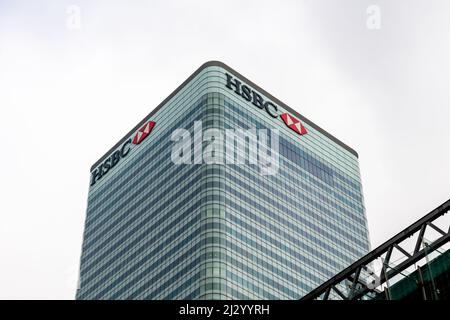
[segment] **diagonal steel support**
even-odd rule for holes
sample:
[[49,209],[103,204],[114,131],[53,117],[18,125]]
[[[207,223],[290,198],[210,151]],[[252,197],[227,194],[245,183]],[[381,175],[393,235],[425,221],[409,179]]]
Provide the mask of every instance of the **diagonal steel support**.
[[331,289],[331,287],[329,287],[326,291],[324,295],[323,300],[328,300]]
[[331,288],[344,300],[348,300],[348,298],[339,290],[334,286]]
[[359,281],[360,274],[362,267],[358,267],[355,273],[353,281],[350,289],[349,298],[351,299],[355,291],[356,286]]
[[441,235],[445,235],[446,233],[442,230],[433,224],[434,223],[428,222],[427,225],[428,225],[435,230],[441,234]]
[[387,252],[385,257],[385,261],[386,265],[389,265],[390,259],[392,254],[393,248],[393,246],[390,246]]
[[395,249],[396,248],[406,256],[409,258],[411,257],[411,254],[410,254],[405,250],[398,245],[399,244],[394,244]]
[[423,224],[421,228],[419,233],[417,241],[415,246],[414,253],[415,254],[419,251],[423,241],[423,237],[426,229],[427,224]]

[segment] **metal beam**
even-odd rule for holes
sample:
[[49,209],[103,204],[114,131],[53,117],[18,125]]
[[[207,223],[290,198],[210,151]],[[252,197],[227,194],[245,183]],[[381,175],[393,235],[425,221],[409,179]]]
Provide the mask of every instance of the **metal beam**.
[[[418,231],[422,229],[423,225],[433,221],[445,214],[450,210],[450,200],[448,200],[408,227],[358,260],[348,267],[300,299],[303,300],[310,300],[318,298],[322,294],[331,286],[333,286],[348,278],[357,271],[357,267],[366,266],[385,253],[394,245],[398,244]],[[423,250],[413,255],[406,261],[414,260],[423,252]],[[448,232],[447,235],[442,237],[440,243],[444,240],[448,241]],[[391,277],[390,272],[387,277]]]
[[353,282],[350,289],[349,298],[352,299],[357,283],[359,282],[359,278],[362,267],[360,267],[362,266],[358,267],[354,276]]
[[430,222],[427,223],[427,224],[442,235],[445,235],[446,233],[432,223]]
[[411,257],[411,254],[410,254],[405,250],[398,245],[399,244],[394,244],[395,249],[396,248],[406,256],[409,258]]
[[326,291],[324,295],[323,300],[328,300],[329,295],[331,290],[331,287],[329,287]]
[[339,290],[334,286],[331,288],[344,300],[348,300],[348,298]]
[[[391,269],[384,277],[384,273],[380,278],[380,284],[384,283],[387,277],[389,279],[400,273],[403,269],[404,270],[415,263],[446,243],[450,241],[450,234],[446,234],[446,235],[431,243],[428,247],[423,249],[409,259],[408,259],[397,265],[395,269]],[[357,293],[352,299],[358,299],[371,290],[367,288],[365,288]]]
[[420,249],[421,243],[422,245],[423,238],[425,231],[427,225],[425,223],[421,228],[420,232],[419,233],[418,237],[414,251],[414,254],[418,252]]
[[389,264],[392,253],[393,249],[393,246],[391,246],[387,251],[385,258],[385,262],[388,266]]

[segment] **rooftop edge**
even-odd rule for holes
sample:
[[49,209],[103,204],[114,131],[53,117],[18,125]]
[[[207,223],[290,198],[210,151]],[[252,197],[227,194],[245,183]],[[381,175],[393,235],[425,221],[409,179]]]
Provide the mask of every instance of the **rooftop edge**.
[[205,68],[213,66],[220,67],[232,73],[252,87],[260,92],[268,98],[285,109],[286,110],[333,141],[354,155],[359,158],[358,153],[353,149],[311,121],[294,110],[278,99],[227,65],[222,62],[213,60],[204,63],[180,85],[142,120],[99,159],[91,166],[90,171],[92,172],[107,156],[110,153],[119,147],[127,138],[129,136],[141,128],[151,116],[161,109],[164,105]]

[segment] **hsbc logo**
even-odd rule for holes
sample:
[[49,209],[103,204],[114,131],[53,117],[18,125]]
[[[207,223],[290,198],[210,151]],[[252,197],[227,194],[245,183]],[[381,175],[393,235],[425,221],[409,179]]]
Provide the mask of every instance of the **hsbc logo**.
[[99,180],[104,176],[115,166],[119,163],[121,159],[126,157],[129,153],[133,145],[139,145],[143,140],[149,136],[155,125],[155,121],[149,121],[140,128],[132,139],[129,139],[123,143],[121,147],[113,152],[107,159],[94,170],[91,173],[91,187]]
[[270,101],[265,101],[263,97],[257,92],[237,79],[233,78],[230,74],[226,73],[227,80],[226,87],[231,90],[232,90],[237,94],[260,109],[264,109],[271,117],[276,118],[280,117],[287,126],[299,135],[303,135],[307,133],[306,129],[300,121],[288,113],[284,113],[280,114],[278,111],[278,106]]
[[132,143],[136,145],[140,144],[151,132],[152,131],[154,126],[155,126],[155,122],[153,121],[151,121],[147,123],[140,129],[138,131],[133,139]]
[[281,117],[285,124],[291,129],[297,133],[301,135],[303,135],[307,133],[307,131],[303,125],[302,126],[301,122],[289,114],[288,113],[284,113],[279,117]]

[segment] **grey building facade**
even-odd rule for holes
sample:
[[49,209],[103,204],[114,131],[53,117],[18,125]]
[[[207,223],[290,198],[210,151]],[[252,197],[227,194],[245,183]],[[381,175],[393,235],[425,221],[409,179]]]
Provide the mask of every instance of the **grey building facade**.
[[[78,287],[76,299],[298,299],[370,250],[357,153],[352,149],[223,63],[212,61],[204,64],[132,130],[92,166]],[[277,129],[279,134],[279,168],[275,174],[263,175],[251,164],[237,165],[196,163],[176,164],[170,159],[174,143],[170,137],[176,129],[183,128],[191,132],[195,121],[201,121],[203,129],[216,128],[223,130],[236,128]]]

